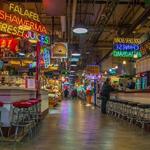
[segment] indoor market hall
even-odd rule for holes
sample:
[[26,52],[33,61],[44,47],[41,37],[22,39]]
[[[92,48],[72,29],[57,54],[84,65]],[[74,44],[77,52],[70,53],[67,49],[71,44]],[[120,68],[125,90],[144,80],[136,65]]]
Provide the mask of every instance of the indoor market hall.
[[150,150],[150,0],[0,0],[0,150],[101,150]]
[[22,141],[18,143],[0,143],[0,149],[3,150],[48,150],[52,149],[61,150],[149,150],[150,144],[150,135],[147,131],[142,131],[140,128],[126,122],[126,121],[111,117],[100,113],[100,109],[92,106],[86,106],[82,101],[78,100],[72,100],[68,99],[63,101],[57,108],[50,110],[48,115],[46,117],[33,132],[32,136],[28,136]]

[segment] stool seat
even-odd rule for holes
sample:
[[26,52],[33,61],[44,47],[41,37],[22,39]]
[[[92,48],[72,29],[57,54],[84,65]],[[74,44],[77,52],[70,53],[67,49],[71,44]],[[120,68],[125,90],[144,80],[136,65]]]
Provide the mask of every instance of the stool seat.
[[29,100],[28,102],[34,105],[38,104],[40,102],[37,100]]
[[30,101],[38,101],[39,104],[41,101],[41,99],[38,99],[34,98],[29,100]]
[[3,107],[4,103],[0,101],[0,107]]
[[32,106],[33,104],[29,102],[14,102],[13,105],[14,107],[21,108],[28,108]]

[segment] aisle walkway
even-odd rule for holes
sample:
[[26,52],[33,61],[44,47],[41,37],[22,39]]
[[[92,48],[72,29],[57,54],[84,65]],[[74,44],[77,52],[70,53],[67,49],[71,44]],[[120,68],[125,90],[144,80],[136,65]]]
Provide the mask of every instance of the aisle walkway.
[[67,100],[62,102],[61,106],[54,110],[51,110],[50,113],[43,122],[41,127],[39,131],[39,134],[32,138],[33,139],[28,138],[21,143],[17,145],[8,144],[0,143],[0,150],[150,150],[150,133],[145,133],[140,130],[142,129],[136,128],[135,130],[135,126],[131,127],[125,122],[121,122],[107,116],[100,114],[99,109],[94,109],[90,107],[83,106],[80,101],[71,101]]

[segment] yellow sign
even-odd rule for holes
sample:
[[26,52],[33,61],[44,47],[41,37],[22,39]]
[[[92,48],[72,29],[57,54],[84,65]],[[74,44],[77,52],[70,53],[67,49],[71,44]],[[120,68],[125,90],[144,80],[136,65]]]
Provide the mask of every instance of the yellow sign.
[[0,20],[11,23],[12,25],[16,24],[15,25],[19,26],[19,28],[26,30],[26,29],[28,25],[28,29],[32,30],[31,29],[37,32],[38,32],[42,33],[47,34],[47,31],[45,26],[38,22],[27,20],[29,19],[25,19],[15,15],[11,14],[8,13],[3,10],[0,10]]
[[99,74],[100,73],[99,66],[97,65],[88,65],[86,68],[86,72],[90,74]]
[[17,13],[22,16],[27,17],[36,21],[40,22],[39,15],[38,14],[26,9],[25,10],[21,9],[23,8],[18,5],[13,4],[15,3],[10,3],[9,8],[9,10],[15,13]]
[[118,38],[114,38],[114,43],[122,43],[135,44],[141,44],[141,40],[140,39],[132,38],[122,38],[116,37]]
[[14,35],[18,36],[22,36],[23,38],[24,34],[24,30],[18,28],[18,27],[11,25],[10,25],[6,23],[0,22],[0,31]]
[[54,43],[56,44],[52,45],[51,52],[51,57],[54,58],[67,58],[68,54],[68,50],[67,43],[60,42],[58,43]]
[[10,59],[9,64],[14,65],[21,65],[21,62],[17,60],[11,60]]

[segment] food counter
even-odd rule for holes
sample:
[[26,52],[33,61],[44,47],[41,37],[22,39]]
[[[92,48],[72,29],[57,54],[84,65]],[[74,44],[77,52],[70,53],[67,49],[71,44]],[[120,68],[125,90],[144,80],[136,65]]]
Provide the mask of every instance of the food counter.
[[[10,87],[2,86],[4,87],[0,87],[0,101],[4,103],[4,105],[1,109],[0,107],[0,121],[5,127],[10,126],[12,110],[11,107],[13,102],[21,101],[24,100],[28,100],[32,98],[36,98],[36,90],[34,89],[29,89],[17,87]],[[41,106],[41,113],[45,112],[48,108],[48,92],[43,90],[40,91],[41,95],[41,101],[42,99]]]
[[127,100],[140,103],[150,104],[150,91],[149,89],[147,90],[136,90],[121,92],[117,92],[111,93],[111,99],[112,99]]

